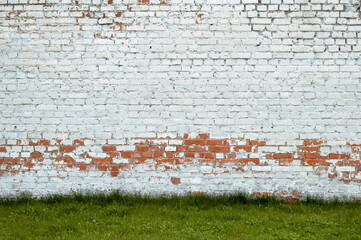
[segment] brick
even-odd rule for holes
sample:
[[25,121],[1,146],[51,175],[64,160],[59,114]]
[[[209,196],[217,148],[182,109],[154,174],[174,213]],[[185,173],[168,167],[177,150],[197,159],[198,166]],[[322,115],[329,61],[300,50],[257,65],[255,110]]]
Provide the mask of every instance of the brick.
[[181,183],[181,182],[180,178],[176,178],[172,177],[171,180],[172,184],[177,185]]
[[136,147],[137,151],[149,151],[149,146],[145,145],[139,145]]
[[291,153],[276,153],[272,155],[272,158],[275,159],[288,159],[293,157],[293,154]]
[[41,158],[42,156],[43,155],[39,152],[32,152],[31,155],[32,158]]
[[234,148],[233,146],[233,151],[238,152],[243,152],[241,151],[250,152],[252,151],[252,146],[235,146]]
[[62,152],[70,152],[74,151],[76,147],[75,146],[71,146],[61,145],[59,149],[61,153]]
[[186,139],[185,141],[185,145],[205,145],[205,142],[207,142],[203,139]]
[[227,141],[225,140],[211,139],[213,140],[208,140],[206,141],[206,145],[216,145],[220,146],[227,145]]
[[110,158],[93,158],[93,164],[108,164],[112,163],[112,159]]
[[112,151],[116,151],[116,147],[114,146],[103,146],[102,149],[104,152]]

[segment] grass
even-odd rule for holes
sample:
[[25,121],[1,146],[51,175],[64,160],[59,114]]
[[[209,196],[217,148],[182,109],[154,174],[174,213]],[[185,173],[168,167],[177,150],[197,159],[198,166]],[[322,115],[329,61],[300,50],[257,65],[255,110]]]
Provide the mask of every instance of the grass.
[[213,197],[208,196],[160,197],[155,198],[124,195],[117,193],[106,195],[102,194],[92,195],[53,196],[35,200],[28,197],[21,197],[17,199],[0,199],[0,239],[361,239],[361,201],[355,201],[341,202],[336,200],[329,202],[316,199],[308,199],[295,203],[289,203],[271,197],[251,198],[243,194]]

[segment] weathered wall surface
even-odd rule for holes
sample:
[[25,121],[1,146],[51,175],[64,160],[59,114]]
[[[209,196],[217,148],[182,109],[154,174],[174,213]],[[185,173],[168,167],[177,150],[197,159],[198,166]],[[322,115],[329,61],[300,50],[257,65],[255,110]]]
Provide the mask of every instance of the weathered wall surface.
[[269,194],[298,198],[307,195],[361,197],[361,166],[360,161],[361,139],[361,26],[359,1],[347,0],[105,0],[0,0],[0,195],[7,196],[25,192],[38,195],[86,190],[108,190],[117,189],[135,193],[152,194],[182,194],[192,192],[218,193],[242,191],[252,194]]

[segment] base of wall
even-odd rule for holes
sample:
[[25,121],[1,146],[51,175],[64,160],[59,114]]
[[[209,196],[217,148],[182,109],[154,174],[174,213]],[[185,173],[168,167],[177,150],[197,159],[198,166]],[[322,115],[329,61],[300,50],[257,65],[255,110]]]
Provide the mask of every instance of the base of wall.
[[118,190],[123,192],[150,195],[182,195],[191,193],[218,194],[242,192],[253,195],[272,195],[280,197],[303,198],[307,196],[315,196],[327,199],[336,197],[343,198],[361,198],[361,169],[360,158],[361,144],[354,142],[317,140],[313,139],[280,140],[220,139],[212,138],[210,134],[185,134],[181,136],[175,137],[124,139],[94,140],[88,139],[67,139],[7,140],[5,145],[0,146],[0,196],[13,196],[22,193],[38,196],[53,194],[68,194],[73,192],[96,191],[109,191]]

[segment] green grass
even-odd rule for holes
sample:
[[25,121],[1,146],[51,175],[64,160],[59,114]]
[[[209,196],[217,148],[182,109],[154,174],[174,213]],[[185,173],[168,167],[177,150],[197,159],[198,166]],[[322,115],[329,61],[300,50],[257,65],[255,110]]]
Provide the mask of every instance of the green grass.
[[329,202],[316,199],[308,199],[295,204],[272,198],[251,198],[243,194],[216,197],[204,196],[190,196],[165,198],[161,197],[155,198],[123,195],[118,193],[107,195],[100,194],[96,195],[53,196],[36,200],[26,197],[15,199],[0,199],[0,239],[361,239],[361,201],[340,202],[336,200]]

